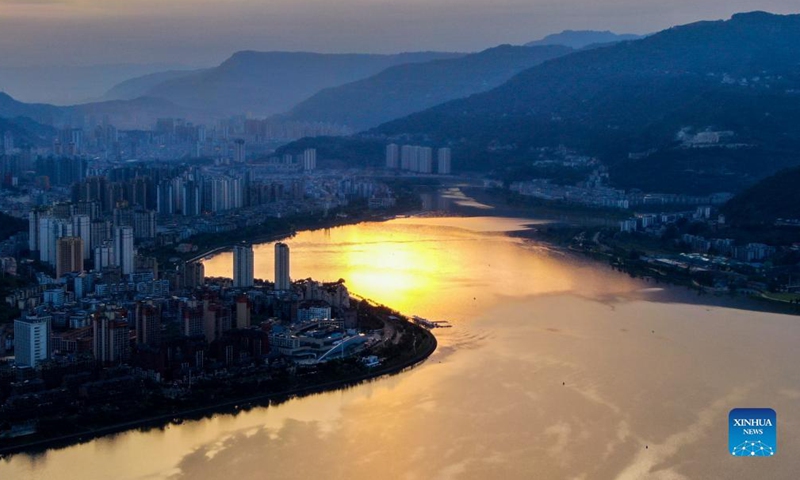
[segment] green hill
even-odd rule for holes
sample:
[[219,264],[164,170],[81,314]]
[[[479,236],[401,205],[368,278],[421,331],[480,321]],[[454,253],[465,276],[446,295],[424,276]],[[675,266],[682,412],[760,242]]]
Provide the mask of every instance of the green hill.
[[773,226],[777,219],[800,219],[800,168],[793,168],[784,170],[759,182],[731,199],[722,209],[731,224],[741,226]]

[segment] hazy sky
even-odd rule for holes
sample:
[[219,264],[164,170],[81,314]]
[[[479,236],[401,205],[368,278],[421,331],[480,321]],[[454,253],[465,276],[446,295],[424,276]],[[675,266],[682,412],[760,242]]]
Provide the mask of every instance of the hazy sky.
[[475,51],[502,43],[523,43],[563,29],[608,29],[623,33],[645,33],[696,20],[726,18],[738,11],[765,10],[780,13],[800,12],[798,0],[385,0],[0,0],[0,64],[6,65],[77,64],[176,62],[192,65],[216,64],[236,50],[301,50],[331,52],[391,52],[417,50]]

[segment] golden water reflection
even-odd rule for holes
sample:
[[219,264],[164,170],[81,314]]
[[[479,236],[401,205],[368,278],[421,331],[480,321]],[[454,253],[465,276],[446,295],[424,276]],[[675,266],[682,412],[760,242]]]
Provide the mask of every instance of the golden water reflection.
[[[293,278],[346,279],[351,290],[410,313],[455,321],[455,328],[436,330],[440,348],[419,368],[350,388],[290,401],[283,404],[144,432],[132,431],[36,456],[18,455],[0,462],[0,478],[33,478],[49,480],[126,479],[292,479],[323,478],[355,480],[392,479],[675,479],[750,478],[797,479],[800,463],[800,421],[800,369],[800,324],[795,317],[698,304],[681,289],[659,288],[609,269],[503,233],[522,228],[527,221],[516,219],[407,218],[379,224],[366,224],[316,232],[304,232],[291,239]],[[746,405],[775,407],[781,423],[779,454],[763,463],[731,458],[726,451],[728,410]],[[272,278],[272,245],[257,248],[257,275]],[[232,257],[225,253],[206,262],[209,275],[230,275]]]
[[[525,296],[571,291],[579,291],[587,295],[629,290],[635,287],[623,278],[614,284],[591,281],[598,271],[594,268],[583,268],[579,262],[566,259],[563,254],[502,233],[527,229],[533,220],[483,217],[468,218],[402,218],[383,223],[373,223],[301,233],[285,242],[291,247],[291,275],[293,279],[312,278],[323,281],[345,280],[351,292],[387,305],[407,314],[444,315],[462,317],[471,315],[468,307],[484,308],[502,297]],[[274,243],[255,247],[255,277],[274,280]],[[223,253],[205,261],[206,275],[230,277],[232,270],[232,253]],[[564,268],[564,261],[572,262],[571,268]],[[539,250],[535,256],[526,250]]]

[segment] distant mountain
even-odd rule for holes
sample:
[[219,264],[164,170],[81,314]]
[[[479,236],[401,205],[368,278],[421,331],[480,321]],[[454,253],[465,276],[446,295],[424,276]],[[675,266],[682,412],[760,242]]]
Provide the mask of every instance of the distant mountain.
[[144,96],[164,99],[181,106],[224,115],[249,114],[265,116],[287,111],[295,105],[321,90],[365,78],[395,65],[459,57],[464,54],[434,52],[406,53],[391,55],[351,54],[325,54],[298,52],[265,52],[243,51],[235,54],[219,66],[166,80],[143,91]]
[[6,93],[0,91],[0,118],[4,118],[8,119],[16,117],[27,117],[41,124],[53,125],[59,123],[64,118],[67,108],[65,107],[59,107],[47,104],[27,103],[18,101]]
[[722,209],[726,215],[728,223],[738,226],[772,226],[777,219],[800,219],[800,175],[800,168],[791,168],[780,172],[759,182],[730,200]]
[[505,45],[461,57],[398,65],[362,80],[323,90],[293,108],[285,115],[281,116],[287,120],[325,122],[349,126],[354,130],[361,130],[453,99],[465,97],[498,86],[520,71],[543,62],[573,52],[570,48],[561,46],[523,47]]
[[215,117],[208,112],[198,109],[180,106],[162,98],[144,97],[139,97],[131,100],[116,100],[90,103],[66,107],[70,118],[81,120],[87,117],[93,117],[99,120],[108,119],[109,123],[120,129],[147,129],[152,128],[158,118],[171,117],[179,117],[194,122],[207,122]]
[[[563,146],[598,157],[611,167],[613,183],[629,189],[645,185],[652,190],[696,193],[742,189],[743,185],[800,161],[800,123],[796,114],[800,111],[800,15],[775,15],[757,12],[737,15],[727,21],[703,22],[672,28],[640,40],[580,51],[526,70],[495,89],[460,100],[452,101],[386,124],[366,133],[370,136],[450,145],[458,150],[458,168],[494,169],[533,159],[538,148]],[[693,143],[681,138],[688,131],[693,135],[706,131],[722,133],[717,141]]]
[[[4,118],[0,117],[0,139],[2,139],[6,132],[10,132],[14,140],[15,146],[19,147],[27,145],[34,146],[42,146],[50,144],[55,133],[55,128],[40,124],[26,117]],[[0,145],[0,153],[2,153],[2,145]]]
[[0,91],[4,91],[25,102],[46,103],[62,106],[88,102],[99,98],[110,88],[116,84],[127,79],[161,71],[178,69],[180,65],[168,64],[113,64],[84,66],[64,65],[36,66],[17,67],[0,65]]
[[26,117],[40,124],[56,127],[83,125],[85,119],[92,116],[99,120],[107,119],[112,124],[121,129],[132,129],[145,128],[154,124],[157,118],[173,116],[179,116],[194,121],[203,121],[212,117],[205,112],[178,106],[166,100],[146,97],[142,97],[131,100],[123,100],[89,103],[62,107],[45,104],[31,104],[18,101],[5,93],[0,92],[0,118],[9,119],[19,117]]
[[101,100],[129,100],[146,95],[149,90],[165,82],[196,74],[201,70],[169,70],[171,71],[157,72],[142,76],[129,79],[117,84],[110,89],[102,96]]
[[149,128],[160,117],[181,117],[191,121],[203,122],[224,116],[250,114],[264,116],[288,109],[321,89],[370,76],[389,67],[408,63],[457,58],[464,54],[431,52],[409,53],[391,55],[331,54],[267,52],[238,52],[217,67],[192,71],[166,71],[135,78],[120,83],[107,92],[105,100],[61,107],[52,105],[21,102],[0,91],[0,117],[28,117],[40,123],[58,127],[68,125],[82,125],[88,115],[100,120],[106,118],[118,128],[127,129]]
[[559,45],[569,47],[575,49],[581,49],[590,45],[608,44],[644,38],[643,36],[632,34],[617,34],[610,31],[602,31],[582,30],[578,31],[572,30],[566,30],[559,33],[548,35],[542,39],[530,42],[524,45],[529,47],[536,46]]

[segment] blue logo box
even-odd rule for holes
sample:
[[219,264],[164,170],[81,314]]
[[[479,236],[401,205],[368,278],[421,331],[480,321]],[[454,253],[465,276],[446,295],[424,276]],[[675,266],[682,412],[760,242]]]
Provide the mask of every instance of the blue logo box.
[[777,452],[777,422],[776,413],[773,409],[765,408],[739,408],[729,411],[729,451],[733,457],[755,457],[774,456]]

